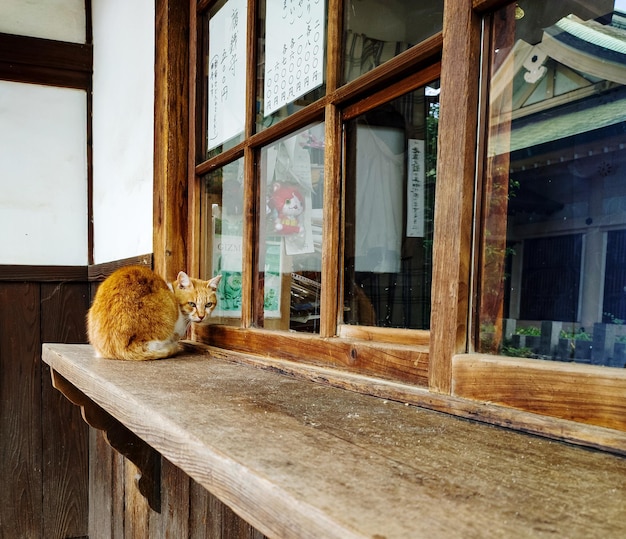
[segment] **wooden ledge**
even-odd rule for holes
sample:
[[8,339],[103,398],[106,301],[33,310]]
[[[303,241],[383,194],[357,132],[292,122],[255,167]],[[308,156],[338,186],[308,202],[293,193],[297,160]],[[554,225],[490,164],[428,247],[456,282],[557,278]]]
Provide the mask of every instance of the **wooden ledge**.
[[623,517],[626,500],[626,458],[580,448],[288,376],[221,358],[189,353],[168,360],[136,363],[97,359],[88,345],[44,344],[44,362],[89,399],[223,501],[258,530],[271,537],[319,538],[394,537],[517,537],[521,536],[626,537],[626,521]]

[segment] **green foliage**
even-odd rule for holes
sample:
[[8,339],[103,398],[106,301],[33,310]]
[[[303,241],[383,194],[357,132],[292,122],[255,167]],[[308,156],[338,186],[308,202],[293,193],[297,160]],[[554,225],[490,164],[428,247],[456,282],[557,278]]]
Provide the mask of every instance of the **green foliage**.
[[533,326],[529,326],[531,327],[523,328],[524,327],[516,329],[516,334],[520,335],[535,336],[541,336],[541,329]]
[[532,349],[527,347],[520,347],[518,348],[508,344],[503,345],[501,353],[506,356],[515,357],[533,357],[534,353]]
[[560,333],[560,338],[567,339],[579,340],[584,341],[591,341],[592,339],[591,335],[582,330],[567,332],[569,331],[562,330]]

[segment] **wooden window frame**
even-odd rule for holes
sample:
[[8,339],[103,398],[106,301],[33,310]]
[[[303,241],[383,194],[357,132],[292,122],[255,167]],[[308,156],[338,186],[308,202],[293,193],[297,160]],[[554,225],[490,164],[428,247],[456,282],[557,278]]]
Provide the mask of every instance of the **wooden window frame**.
[[[190,226],[194,240],[190,241],[189,264],[192,272],[199,272],[198,248],[200,231],[198,220],[200,191],[197,178],[243,156],[246,169],[244,190],[248,195],[244,202],[244,245],[249,246],[243,255],[243,268],[256,268],[256,254],[252,248],[258,236],[258,224],[253,201],[260,199],[259,186],[254,177],[254,155],[263,147],[313,122],[324,121],[326,146],[324,200],[340,201],[341,192],[341,154],[343,123],[383,103],[431,82],[439,77],[442,37],[439,33],[352,82],[341,86],[342,0],[329,0],[328,13],[340,13],[335,17],[328,17],[326,92],[319,100],[263,131],[254,132],[254,111],[247,109],[243,140],[232,148],[195,166],[195,180],[190,178]],[[252,297],[257,296],[259,276],[255,271],[243,271],[242,327],[214,326],[196,335],[202,342],[221,347],[228,347],[253,353],[261,347],[281,357],[302,361],[301,352],[305,344],[309,361],[328,364],[373,375],[385,376],[426,387],[429,332],[417,330],[389,330],[361,326],[347,327],[339,322],[341,310],[337,298],[341,296],[340,266],[341,209],[339,204],[324,204],[324,245],[322,274],[321,323],[319,335],[298,334],[257,328]],[[211,6],[211,2],[199,2],[192,16],[191,28],[199,28],[192,36],[190,64],[196,81],[190,103],[190,115],[201,125],[206,114],[196,99],[201,90],[197,74],[201,68],[195,53],[202,38],[199,16]],[[258,0],[248,1],[248,54],[256,55],[256,40],[251,31],[257,24]],[[248,63],[247,82],[247,104],[253,103],[255,74],[253,65]],[[189,160],[197,159],[196,137],[202,136],[200,128],[191,129]]]
[[[193,271],[199,267],[197,248],[200,231],[197,217],[200,202],[198,177],[237,157],[246,156],[246,178],[254,177],[256,149],[315,119],[325,116],[327,147],[340,147],[342,121],[368,103],[357,99],[362,91],[376,96],[384,76],[399,82],[441,61],[441,84],[431,323],[430,332],[343,327],[335,336],[335,320],[327,314],[337,312],[335,292],[339,282],[329,263],[322,277],[324,318],[328,321],[315,336],[255,329],[250,296],[244,303],[242,328],[214,326],[197,337],[209,345],[255,356],[271,357],[304,370],[308,362],[325,364],[326,381],[364,392],[401,399],[431,408],[589,445],[607,447],[623,445],[626,428],[626,374],[614,369],[472,354],[473,293],[476,270],[472,253],[476,237],[474,218],[480,195],[476,180],[482,173],[478,157],[482,152],[485,106],[480,97],[488,80],[480,61],[485,45],[482,36],[482,17],[507,4],[508,0],[446,0],[442,32],[347,85],[339,86],[339,73],[328,71],[326,96],[314,104],[282,121],[278,126],[253,135],[249,113],[244,142],[208,162],[196,166],[195,127],[192,122],[197,96],[195,84],[197,33],[197,15],[211,3],[207,0],[157,0],[157,34],[156,82],[157,94],[155,133],[155,158],[155,268],[168,277],[183,266]],[[325,209],[325,245],[337,245],[340,239],[339,209]],[[338,19],[329,18],[328,63],[340,53],[341,34]],[[337,179],[342,168],[338,151],[326,160],[325,177]],[[338,180],[325,182],[325,200],[335,199],[342,189]],[[254,197],[248,196],[243,213],[254,222]],[[258,277],[245,272],[244,287],[255,290]],[[324,255],[338,267],[339,253],[327,247]],[[256,236],[255,225],[246,227],[245,240],[250,245]],[[346,370],[361,374],[360,382],[345,382]],[[245,267],[256,267],[251,249],[244,256]],[[340,0],[329,0],[329,11],[340,8]],[[256,185],[248,183],[245,192],[258,194]],[[250,13],[255,13],[257,0],[248,2]],[[413,373],[407,373],[404,366],[413,361]],[[395,380],[382,383],[385,377]]]

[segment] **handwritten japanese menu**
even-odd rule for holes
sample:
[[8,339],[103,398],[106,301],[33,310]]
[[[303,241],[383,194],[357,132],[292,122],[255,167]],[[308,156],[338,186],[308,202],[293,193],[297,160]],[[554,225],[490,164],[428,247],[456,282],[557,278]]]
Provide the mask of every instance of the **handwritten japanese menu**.
[[247,0],[230,0],[209,20],[208,132],[208,148],[212,149],[235,136],[243,131],[245,111],[246,36],[247,20]]
[[407,210],[406,237],[424,237],[424,184],[425,180],[424,167],[424,140],[408,139],[408,155],[407,170],[408,174],[407,189]]
[[266,36],[264,114],[268,115],[323,84],[324,51],[325,0],[267,0],[266,9]]

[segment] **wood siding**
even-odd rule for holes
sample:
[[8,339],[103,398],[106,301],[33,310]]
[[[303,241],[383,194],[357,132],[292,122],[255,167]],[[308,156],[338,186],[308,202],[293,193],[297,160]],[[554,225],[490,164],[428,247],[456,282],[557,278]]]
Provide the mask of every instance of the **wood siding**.
[[83,422],[77,409],[52,387],[49,368],[41,362],[41,342],[85,343],[84,319],[88,303],[87,269],[67,268],[22,268],[14,266],[1,266],[0,273],[0,475],[2,482],[0,493],[0,538],[45,538],[85,537],[88,532],[88,460],[87,427]]

